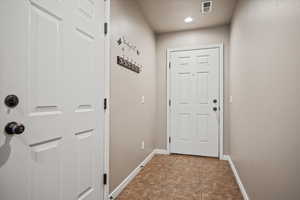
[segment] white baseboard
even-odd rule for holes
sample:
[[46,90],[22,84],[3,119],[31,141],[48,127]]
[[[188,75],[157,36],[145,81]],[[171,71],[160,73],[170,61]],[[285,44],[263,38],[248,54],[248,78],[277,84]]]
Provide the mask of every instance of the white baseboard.
[[156,149],[154,150],[155,154],[169,155],[169,152],[165,149]]
[[230,157],[229,155],[222,155],[224,156],[220,159],[223,160],[229,161]]
[[228,155],[224,155],[223,158],[223,160],[227,160],[229,163],[234,175],[241,192],[243,196],[244,200],[250,200],[250,199],[242,182],[238,173],[237,169],[234,164],[230,156]]
[[155,154],[160,154],[167,155],[169,154],[167,150],[163,149],[154,149],[145,159],[145,160],[140,163],[128,176],[129,177],[126,177],[118,187],[109,195],[109,199],[115,199],[125,188],[135,177],[146,164],[152,159]]
[[121,183],[118,187],[116,187],[114,191],[109,195],[109,199],[115,199],[125,188],[135,177],[140,171],[153,157],[156,153],[156,150],[153,150],[145,159],[145,160],[140,163]]

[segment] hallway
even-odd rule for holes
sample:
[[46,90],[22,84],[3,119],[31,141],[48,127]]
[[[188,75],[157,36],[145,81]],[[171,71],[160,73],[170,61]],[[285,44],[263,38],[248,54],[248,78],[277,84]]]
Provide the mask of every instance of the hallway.
[[176,155],[156,155],[135,178],[117,198],[119,200],[188,200],[241,200],[243,199],[229,165],[228,161],[221,161],[217,159],[192,156]]
[[2,0],[0,4],[1,17],[0,60],[0,200],[300,200],[300,122],[300,0]]

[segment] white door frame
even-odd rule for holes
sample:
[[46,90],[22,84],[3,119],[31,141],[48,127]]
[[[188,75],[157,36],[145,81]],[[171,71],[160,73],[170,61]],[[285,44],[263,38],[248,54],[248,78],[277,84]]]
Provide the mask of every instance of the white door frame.
[[169,138],[171,134],[170,131],[170,122],[171,124],[170,115],[170,110],[169,101],[171,96],[170,95],[170,85],[171,87],[170,76],[171,78],[169,64],[171,60],[170,56],[172,52],[181,51],[197,50],[206,49],[219,48],[220,52],[219,79],[219,89],[220,105],[219,113],[220,117],[219,126],[219,159],[223,159],[224,156],[223,151],[224,153],[223,144],[224,141],[223,136],[223,119],[224,115],[223,115],[224,93],[224,71],[223,73],[224,67],[224,56],[223,43],[220,44],[208,45],[194,47],[180,48],[168,48],[167,51],[167,61],[166,65],[167,73],[167,101],[166,106],[167,104],[167,139],[166,137],[167,145],[167,152],[170,153],[170,147]]
[[104,54],[105,60],[105,84],[104,93],[105,97],[103,97],[107,99],[107,108],[104,113],[104,171],[107,175],[107,183],[104,187],[104,200],[109,200],[109,154],[110,134],[110,108],[109,104],[110,100],[110,0],[105,0],[105,21],[107,24],[108,30],[107,28],[107,33],[108,34],[104,35],[105,39],[105,52],[104,50],[105,56]]

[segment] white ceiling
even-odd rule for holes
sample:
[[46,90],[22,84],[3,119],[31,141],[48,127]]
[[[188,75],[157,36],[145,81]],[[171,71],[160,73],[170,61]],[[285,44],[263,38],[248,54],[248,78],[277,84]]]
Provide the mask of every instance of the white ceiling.
[[[236,4],[236,0],[213,0],[213,6],[212,10],[209,14],[203,15],[201,13],[201,0],[137,0],[145,16],[153,29],[157,33],[185,30],[215,26],[220,25],[229,24]],[[189,16],[194,18],[193,22],[189,24],[184,23],[184,19]]]

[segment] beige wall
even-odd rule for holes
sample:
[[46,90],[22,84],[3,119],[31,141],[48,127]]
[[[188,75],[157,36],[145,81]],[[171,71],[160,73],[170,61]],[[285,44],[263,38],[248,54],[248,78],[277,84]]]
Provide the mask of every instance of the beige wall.
[[[111,0],[111,95],[111,101],[110,105],[111,111],[110,156],[110,192],[127,177],[131,171],[137,167],[154,148],[154,138],[156,102],[156,87],[155,48],[155,36],[145,21],[134,0]],[[116,63],[116,57],[123,54],[116,41],[120,36],[125,36],[128,41],[137,46],[141,51],[141,56],[135,56],[137,61],[144,66],[143,70],[140,75],[120,67]],[[145,140],[145,149],[141,150],[141,142]],[[145,103],[141,104],[141,97],[145,95]],[[133,52],[129,53],[134,56]]]
[[252,200],[293,200],[300,199],[300,110],[300,25],[300,0],[240,0],[238,4],[232,25],[231,36],[231,71],[231,82],[230,86],[233,97],[233,102],[230,107],[231,155],[238,169],[242,180]]
[[229,90],[228,86],[229,76],[229,31],[229,26],[222,26],[213,28],[201,29],[189,31],[166,33],[157,35],[156,55],[157,57],[157,106],[157,120],[156,143],[156,148],[166,149],[166,144],[167,132],[166,127],[167,123],[166,112],[167,107],[166,100],[167,96],[166,85],[166,58],[167,54],[166,52],[167,48],[171,48],[192,47],[210,44],[217,44],[224,43],[224,69],[225,73],[224,86],[225,91],[224,112],[224,149],[225,153],[229,153],[229,130],[228,121],[229,117],[228,108],[228,94]]

